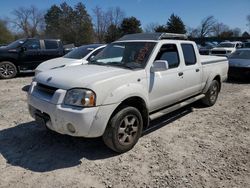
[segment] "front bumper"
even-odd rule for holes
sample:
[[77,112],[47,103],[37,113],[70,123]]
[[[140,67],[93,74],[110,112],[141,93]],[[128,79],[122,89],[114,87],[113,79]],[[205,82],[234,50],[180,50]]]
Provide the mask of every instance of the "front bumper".
[[28,94],[28,106],[30,114],[34,119],[43,119],[45,124],[48,128],[61,134],[65,134],[73,136],[82,137],[97,137],[101,136],[104,132],[107,124],[112,113],[118,104],[113,104],[109,105],[86,108],[73,107],[65,105],[61,102],[64,97],[66,93],[60,89],[55,92],[53,96],[50,100],[46,97],[43,98],[42,94],[37,92],[33,83]]

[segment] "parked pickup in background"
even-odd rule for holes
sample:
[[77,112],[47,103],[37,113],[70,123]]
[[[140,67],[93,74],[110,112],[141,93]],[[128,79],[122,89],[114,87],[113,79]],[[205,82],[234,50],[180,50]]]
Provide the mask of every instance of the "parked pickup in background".
[[30,38],[26,39],[21,39],[14,42],[4,47],[0,47],[0,78],[6,79],[15,77],[18,73],[34,71],[37,66],[44,61],[54,58],[62,56],[65,54],[62,42],[56,39],[41,39]]
[[235,49],[242,48],[243,45],[242,42],[221,42],[219,45],[214,48],[210,50],[210,55],[223,56],[227,57],[231,54],[237,50]]
[[197,46],[194,42],[186,40],[185,35],[162,33],[142,34],[136,34],[126,35],[120,39],[110,44],[87,64],[45,71],[38,74],[31,84],[28,94],[28,106],[31,116],[39,123],[45,125],[49,129],[57,132],[63,134],[80,137],[102,137],[106,145],[117,152],[125,152],[129,150],[136,144],[142,133],[149,125],[150,121],[198,100],[207,106],[211,106],[215,104],[221,87],[221,83],[227,78],[228,64],[227,58],[223,57],[205,56],[200,56]]

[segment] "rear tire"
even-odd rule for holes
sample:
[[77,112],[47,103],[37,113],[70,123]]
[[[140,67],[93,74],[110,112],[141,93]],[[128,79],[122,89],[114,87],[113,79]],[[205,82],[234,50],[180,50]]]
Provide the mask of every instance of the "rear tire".
[[5,79],[14,78],[17,74],[17,69],[15,65],[12,62],[6,61],[2,62],[0,62],[0,78]]
[[116,152],[121,153],[125,152],[133,148],[134,146],[138,141],[141,135],[143,126],[143,120],[141,114],[138,109],[135,108],[130,106],[125,106],[112,117],[111,118],[109,122],[103,135],[103,140],[106,145],[110,148]]
[[209,107],[214,105],[216,102],[218,97],[220,86],[218,81],[217,80],[213,80],[206,94],[204,95],[206,95],[201,101],[203,104]]

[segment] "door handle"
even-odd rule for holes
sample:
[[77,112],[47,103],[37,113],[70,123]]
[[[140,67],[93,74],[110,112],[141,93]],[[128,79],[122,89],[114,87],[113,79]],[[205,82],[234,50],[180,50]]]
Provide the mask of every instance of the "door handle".
[[183,72],[179,72],[178,74],[179,76],[183,76]]
[[201,69],[196,69],[196,72],[199,72],[200,70]]

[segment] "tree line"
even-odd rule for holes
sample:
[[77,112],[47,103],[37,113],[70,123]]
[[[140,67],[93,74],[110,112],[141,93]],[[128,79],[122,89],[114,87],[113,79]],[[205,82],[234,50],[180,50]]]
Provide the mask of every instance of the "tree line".
[[[8,43],[18,38],[27,37],[40,37],[59,38],[66,43],[74,43],[76,46],[91,43],[109,43],[117,39],[126,34],[145,32],[158,32],[181,33],[186,34],[192,38],[218,37],[223,38],[237,37],[241,36],[245,37],[249,37],[249,33],[245,32],[243,34],[239,28],[232,28],[216,20],[213,16],[209,16],[201,20],[200,25],[196,28],[191,28],[185,25],[182,19],[178,15],[172,14],[167,21],[166,24],[160,25],[156,23],[150,23],[142,30],[141,21],[134,16],[126,17],[125,12],[119,7],[114,7],[104,11],[101,7],[97,6],[92,10],[92,16],[88,13],[84,4],[80,2],[73,6],[68,5],[65,1],[61,5],[52,5],[47,11],[42,11],[33,6],[27,8],[21,7],[12,11],[12,18],[0,19],[0,43]],[[250,15],[248,15],[246,19],[250,31]]]

